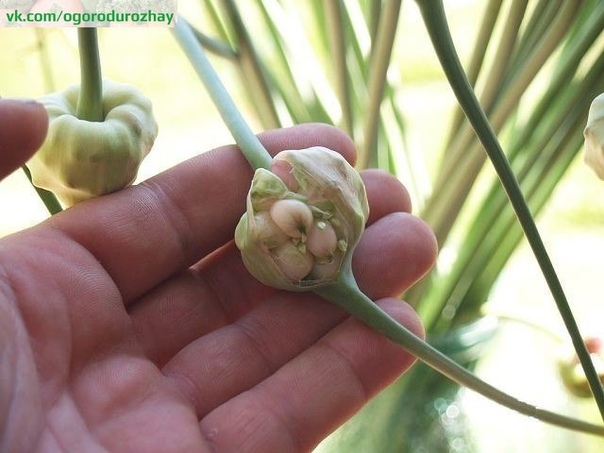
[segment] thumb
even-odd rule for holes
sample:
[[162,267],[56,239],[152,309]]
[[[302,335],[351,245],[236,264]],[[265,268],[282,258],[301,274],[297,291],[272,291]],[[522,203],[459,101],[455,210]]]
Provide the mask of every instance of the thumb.
[[41,145],[46,135],[48,124],[48,118],[44,106],[32,100],[0,99],[0,179],[5,177],[25,162]]

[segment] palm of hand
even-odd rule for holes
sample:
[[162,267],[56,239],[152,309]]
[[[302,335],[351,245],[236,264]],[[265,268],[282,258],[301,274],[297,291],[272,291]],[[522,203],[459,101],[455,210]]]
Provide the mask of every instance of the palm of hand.
[[[262,286],[247,274],[230,239],[242,207],[251,173],[235,148],[230,147],[202,156],[131,189],[77,206],[33,229],[5,239],[0,245],[0,387],[0,420],[4,430],[0,445],[26,450],[109,451],[307,451],[409,365],[413,360],[396,346],[346,317],[339,309],[310,294],[286,294]],[[401,188],[378,173],[368,173],[365,177],[373,209],[370,226],[354,255],[360,285],[373,299],[394,296],[424,273],[434,258],[434,246],[426,227],[406,213],[409,203]],[[345,151],[350,145],[335,131],[309,126],[270,134],[264,139],[272,150],[320,143]],[[420,324],[408,308],[391,300],[383,302],[394,315],[418,331]],[[415,265],[392,271],[392,264],[405,254]],[[385,185],[399,192],[383,197],[374,188]],[[395,228],[406,233],[383,239],[383,232]],[[205,181],[203,198],[195,193],[200,181]]]
[[[33,244],[31,236],[26,237],[21,249],[14,250],[8,281],[17,300],[3,300],[12,312],[10,317],[1,317],[10,324],[2,331],[13,333],[9,353],[15,363],[9,383],[22,390],[14,403],[15,411],[11,416],[21,443],[39,438],[37,444],[40,449],[75,451],[94,451],[94,447],[102,445],[111,450],[127,449],[134,440],[138,448],[144,449],[144,442],[189,440],[185,430],[195,428],[191,410],[162,377],[161,372],[144,354],[134,332],[133,324],[124,306],[119,290],[98,262],[77,244],[53,236],[52,232],[37,238],[40,244]],[[40,276],[33,283],[29,275]]]

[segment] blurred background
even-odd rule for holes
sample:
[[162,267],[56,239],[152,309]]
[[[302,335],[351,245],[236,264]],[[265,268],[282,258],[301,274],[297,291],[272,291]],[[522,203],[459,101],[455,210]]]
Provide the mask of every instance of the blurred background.
[[[378,38],[384,13],[372,25],[373,3],[385,10],[396,1],[338,1],[344,47],[351,46],[344,55],[353,119],[346,120],[346,95],[339,91],[336,44],[329,34],[339,22],[321,22],[335,13],[318,0],[309,2],[242,0],[234,9],[246,19],[243,34],[232,9],[234,2],[181,0],[178,11],[203,33],[226,41],[244,56],[246,37],[250,37],[264,69],[277,119],[273,121],[256,108],[261,104],[250,92],[237,59],[215,56],[211,59],[254,131],[311,120],[332,122],[353,135],[369,166],[380,166],[400,177],[412,194],[417,214],[439,227],[438,208],[430,208],[436,189],[442,190],[445,211],[456,185],[444,186],[443,168],[456,169],[456,160],[447,157],[452,132],[463,129],[462,122],[455,126],[456,105],[413,0],[402,2],[382,95],[389,105],[378,112],[380,127],[376,140],[382,153],[367,146],[367,125],[358,124],[371,101],[371,89],[361,90],[362,83],[370,87],[372,49],[382,46]],[[563,325],[537,265],[524,240],[511,241],[491,282],[454,300],[442,290],[462,278],[454,272],[476,225],[485,219],[483,196],[496,181],[487,165],[477,173],[475,183],[441,237],[441,255],[436,272],[407,295],[437,338],[487,314],[499,320],[478,358],[470,361],[478,374],[492,384],[532,404],[598,423],[599,416],[591,400],[572,396],[562,384],[556,364],[564,348],[555,337],[566,338]],[[136,85],[151,98],[160,129],[155,146],[140,168],[139,181],[209,149],[233,141],[183,52],[167,28],[100,28],[99,41],[104,77]],[[442,425],[464,424],[437,447],[395,442],[397,435],[410,438],[408,423],[398,420],[415,416],[406,393],[413,388],[414,380],[387,391],[381,399],[319,446],[317,451],[355,451],[600,452],[604,441],[546,426],[499,407],[473,393],[447,391],[439,404],[440,386],[425,389],[432,408],[441,405],[437,416]],[[513,138],[528,132],[527,138],[539,134],[554,109],[560,119],[566,115],[563,92],[550,106],[542,124],[527,120],[548,92],[548,86],[570,51],[565,50],[589,24],[589,17],[604,16],[598,2],[449,0],[444,2],[453,36],[463,63],[469,65],[490,7],[500,4],[476,87],[482,94],[492,87],[504,100],[511,80],[538,57],[528,51],[540,48],[539,36],[531,28],[539,10],[548,4],[553,25],[571,4],[577,4],[566,28],[520,97],[515,110],[508,114],[499,131],[505,149],[519,147]],[[604,336],[604,303],[599,280],[604,263],[604,185],[582,161],[582,149],[575,133],[566,148],[571,152],[556,183],[546,187],[547,201],[539,202],[538,225],[583,333]],[[37,97],[79,81],[76,28],[1,28],[0,33],[0,97]],[[0,183],[0,237],[26,228],[46,219],[48,213],[20,170]],[[309,101],[307,111],[299,115],[286,99],[288,83],[282,64],[271,60],[280,48],[282,36],[268,25],[282,24],[298,22],[309,48],[299,47],[292,53],[313,73],[298,73],[295,61],[289,66],[296,80],[303,80],[293,97]],[[604,49],[604,38],[597,32],[587,52],[564,90],[579,86]],[[524,5],[510,53],[510,67],[499,67],[497,55],[519,3]],[[547,152],[528,140],[518,167]],[[377,427],[367,419],[376,420],[373,410],[388,414],[389,422]],[[372,439],[372,433],[384,441],[365,440],[376,448],[368,451],[359,438]],[[467,281],[485,282],[477,270]],[[578,121],[586,121],[586,109]]]

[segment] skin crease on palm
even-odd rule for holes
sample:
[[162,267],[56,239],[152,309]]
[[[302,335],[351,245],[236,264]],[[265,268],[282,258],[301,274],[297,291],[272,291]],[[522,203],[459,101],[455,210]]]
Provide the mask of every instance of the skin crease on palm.
[[[0,451],[249,452],[307,452],[413,364],[413,358],[398,346],[349,317],[341,309],[310,293],[292,294],[265,287],[247,273],[232,240],[234,229],[244,209],[252,172],[236,146],[226,146],[198,156],[131,188],[80,204],[32,228],[0,239]],[[361,289],[405,326],[422,336],[422,326],[412,309],[395,297],[426,273],[435,260],[436,248],[432,233],[423,222],[410,214],[409,196],[398,181],[381,171],[363,171],[371,209],[368,227],[354,254],[353,269]],[[30,102],[0,100],[0,178],[18,168],[38,147],[46,132],[47,120],[42,107]],[[354,149],[348,137],[334,128],[316,124],[266,132],[259,137],[272,154],[282,150],[326,145],[354,162]]]

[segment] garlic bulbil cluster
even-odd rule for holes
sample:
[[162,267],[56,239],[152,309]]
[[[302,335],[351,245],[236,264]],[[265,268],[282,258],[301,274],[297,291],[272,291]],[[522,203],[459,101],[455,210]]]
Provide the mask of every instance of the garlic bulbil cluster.
[[82,201],[119,190],[133,184],[140,165],[151,149],[158,132],[158,126],[153,114],[151,102],[143,93],[133,86],[104,79],[102,104],[104,119],[98,123],[77,118],[77,107],[81,86],[73,85],[62,91],[44,96],[38,100],[44,105],[49,117],[49,128],[45,142],[26,164],[30,171],[34,185],[53,192],[65,206],[71,206]]
[[587,124],[584,130],[585,147],[584,162],[594,170],[599,178],[604,180],[604,92],[593,100],[589,111]]
[[274,157],[270,171],[265,169],[258,169],[255,173],[247,199],[246,210],[236,229],[235,240],[247,269],[259,280],[267,285],[282,289],[297,291],[309,290],[337,280],[344,266],[350,264],[352,252],[362,234],[369,210],[364,186],[359,174],[336,152],[323,147],[313,147],[308,149],[283,151]]

